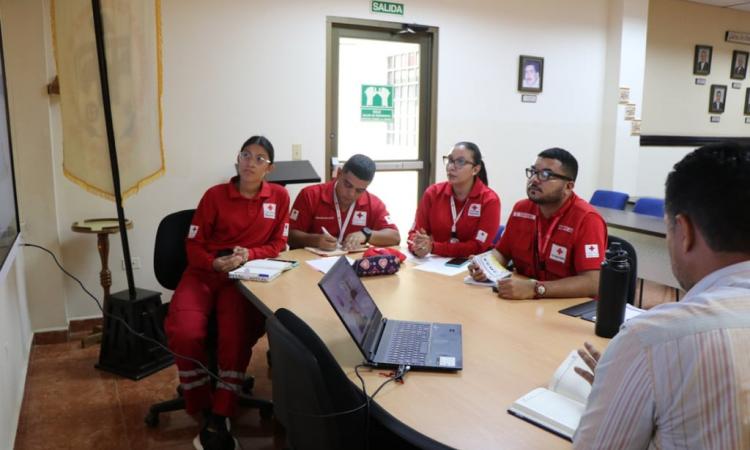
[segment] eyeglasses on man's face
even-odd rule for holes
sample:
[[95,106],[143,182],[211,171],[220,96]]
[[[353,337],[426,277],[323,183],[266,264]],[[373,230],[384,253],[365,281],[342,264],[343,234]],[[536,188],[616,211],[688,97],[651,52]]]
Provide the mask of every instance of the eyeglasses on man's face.
[[271,161],[261,155],[254,155],[248,151],[244,150],[239,153],[240,159],[246,161],[255,163],[257,165],[271,164]]
[[457,170],[462,168],[468,164],[473,166],[477,164],[472,161],[469,161],[462,157],[456,158],[455,159],[450,156],[443,156],[442,158],[445,165],[453,165]]
[[560,174],[558,174],[549,169],[545,169],[539,170],[533,167],[525,168],[525,173],[528,179],[530,179],[535,176],[541,181],[545,182],[553,178],[556,178],[568,181],[574,181],[570,177]]

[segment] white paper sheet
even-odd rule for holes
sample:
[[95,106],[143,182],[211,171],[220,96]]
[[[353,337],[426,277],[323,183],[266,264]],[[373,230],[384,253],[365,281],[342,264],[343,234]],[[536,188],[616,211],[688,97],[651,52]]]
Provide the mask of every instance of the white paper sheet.
[[[323,273],[327,273],[331,268],[338,260],[341,256],[332,256],[323,258],[310,260],[306,261],[307,265],[308,264],[316,270]],[[347,259],[350,265],[355,261],[347,256]]]
[[423,262],[415,267],[416,270],[419,270],[436,273],[448,276],[453,276],[468,271],[468,262],[459,267],[450,266],[446,266],[445,263],[453,258],[447,257],[429,256],[425,258],[420,258]]

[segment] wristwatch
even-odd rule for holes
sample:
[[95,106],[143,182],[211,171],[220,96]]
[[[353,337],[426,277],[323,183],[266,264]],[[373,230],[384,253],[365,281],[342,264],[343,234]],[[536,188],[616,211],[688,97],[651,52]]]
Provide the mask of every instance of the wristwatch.
[[373,232],[370,228],[366,227],[363,227],[361,230],[365,237],[365,241],[364,242],[365,244],[369,243],[370,240]]
[[547,290],[545,286],[540,282],[536,280],[533,280],[535,284],[534,289],[535,294],[534,297],[536,299],[541,298],[545,296]]

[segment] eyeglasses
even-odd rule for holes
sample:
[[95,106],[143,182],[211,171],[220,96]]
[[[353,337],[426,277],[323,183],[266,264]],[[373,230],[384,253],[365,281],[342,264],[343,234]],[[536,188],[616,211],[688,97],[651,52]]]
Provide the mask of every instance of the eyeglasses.
[[272,162],[264,157],[260,155],[254,155],[250,152],[244,150],[239,153],[240,159],[253,162],[257,165],[271,164]]
[[443,156],[442,158],[445,165],[447,166],[452,164],[456,169],[461,169],[468,164],[472,165],[476,165],[476,162],[468,161],[462,157],[454,159],[449,156]]
[[537,170],[535,167],[525,168],[525,173],[528,179],[530,179],[536,175],[540,181],[545,182],[552,178],[556,178],[568,181],[573,181],[573,179],[567,176],[556,173],[548,169]]

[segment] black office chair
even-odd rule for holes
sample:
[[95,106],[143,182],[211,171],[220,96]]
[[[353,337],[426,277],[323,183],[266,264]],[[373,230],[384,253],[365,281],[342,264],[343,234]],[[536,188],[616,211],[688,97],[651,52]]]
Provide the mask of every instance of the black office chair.
[[[367,440],[371,449],[388,448],[411,449],[416,447],[403,440],[372,417],[369,410],[365,406],[365,396],[347,377],[326,346],[314,331],[291,311],[281,308],[266,322],[270,349],[274,364],[272,369],[274,413],[276,418],[285,429],[288,446],[296,450],[315,449],[361,449],[367,446]],[[435,442],[426,437],[426,447],[431,447]]]
[[[154,270],[157,280],[164,288],[172,290],[176,288],[187,265],[187,257],[185,247],[185,241],[195,210],[189,209],[170,214],[163,218],[158,227],[156,235],[154,251]],[[152,405],[144,420],[148,426],[153,427],[158,426],[160,413],[181,410],[185,408],[185,403],[180,386],[177,391],[179,397]],[[207,366],[212,373],[218,373],[218,366],[216,352],[216,337],[217,333],[215,318],[209,318],[207,344],[208,362]],[[263,419],[270,419],[273,412],[273,407],[271,402],[264,400],[239,397],[239,405],[243,407],[258,408]],[[245,382],[242,389],[243,393],[249,396],[253,386],[253,378],[249,377]],[[215,388],[216,380],[212,379],[211,383]],[[163,306],[168,309],[169,303]],[[166,317],[166,310],[162,316]]]
[[[619,243],[620,247],[628,253],[628,260],[631,268],[629,281],[628,282],[628,290],[626,296],[627,302],[634,306],[637,276],[637,256],[635,248],[627,241],[617,236],[609,235],[608,238],[608,247],[611,247],[614,242]],[[639,299],[639,308],[642,304],[642,284],[641,286],[641,295]]]

